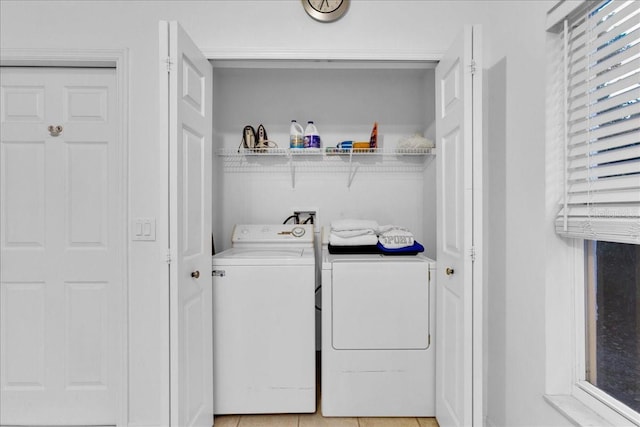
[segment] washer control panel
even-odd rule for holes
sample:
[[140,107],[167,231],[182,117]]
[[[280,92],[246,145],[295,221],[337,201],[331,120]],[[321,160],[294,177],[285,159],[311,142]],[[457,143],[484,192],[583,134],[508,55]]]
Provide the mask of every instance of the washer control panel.
[[240,225],[235,225],[232,235],[232,243],[235,245],[239,243],[246,244],[252,243],[257,244],[282,243],[303,243],[312,244],[314,238],[313,225],[293,224],[258,224]]

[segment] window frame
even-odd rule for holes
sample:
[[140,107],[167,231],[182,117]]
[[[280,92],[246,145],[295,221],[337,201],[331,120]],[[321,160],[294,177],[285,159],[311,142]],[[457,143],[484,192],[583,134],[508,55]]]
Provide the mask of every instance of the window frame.
[[[561,254],[555,254],[554,259],[565,261],[565,269],[549,272],[558,280],[551,280],[547,285],[551,287],[561,286],[568,290],[569,296],[563,309],[548,306],[546,320],[551,323],[570,324],[568,328],[548,328],[547,343],[568,340],[573,353],[566,358],[554,358],[547,363],[546,401],[575,425],[582,426],[604,425],[603,426],[640,426],[640,414],[587,381],[586,376],[587,355],[586,351],[586,253],[584,240],[573,238],[568,239],[555,236],[567,250]],[[571,373],[560,382],[551,380],[557,373],[566,371]]]
[[552,407],[576,425],[640,426],[640,415],[626,405],[586,381],[587,356],[586,339],[587,324],[586,313],[586,262],[585,239],[561,237],[555,233],[558,201],[564,197],[564,185],[557,180],[564,174],[564,158],[560,159],[564,150],[563,119],[564,115],[562,91],[563,80],[558,81],[558,66],[562,64],[556,56],[562,43],[564,19],[582,8],[587,0],[577,1],[559,0],[548,12],[546,25],[548,46],[546,121],[546,201],[547,235],[546,276],[545,291],[547,295],[545,320],[547,324],[545,342],[547,349],[545,399]]
[[[587,366],[588,362],[587,347],[587,326],[588,322],[587,315],[587,309],[588,299],[586,290],[587,286],[589,262],[587,258],[589,254],[586,245],[594,242],[581,239],[571,239],[575,241],[574,248],[574,285],[575,343],[575,363],[574,382],[571,393],[584,404],[591,408],[595,408],[603,405],[614,413],[623,417],[635,425],[640,426],[640,414],[628,406],[591,383],[587,379]],[[609,418],[611,414],[600,414],[605,418]]]

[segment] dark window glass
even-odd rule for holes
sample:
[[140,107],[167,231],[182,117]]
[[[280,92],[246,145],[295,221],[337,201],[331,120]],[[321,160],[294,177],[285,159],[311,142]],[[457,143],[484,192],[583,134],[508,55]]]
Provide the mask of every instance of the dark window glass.
[[587,357],[587,380],[591,383],[636,411],[640,413],[640,245],[593,241],[587,243]]

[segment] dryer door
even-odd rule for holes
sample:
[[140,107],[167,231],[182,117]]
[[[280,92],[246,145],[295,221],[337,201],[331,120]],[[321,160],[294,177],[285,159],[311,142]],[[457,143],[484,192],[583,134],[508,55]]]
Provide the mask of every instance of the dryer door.
[[426,349],[429,345],[429,263],[413,260],[412,262],[402,261],[372,261],[334,262],[333,267],[332,294],[332,345],[336,350]]

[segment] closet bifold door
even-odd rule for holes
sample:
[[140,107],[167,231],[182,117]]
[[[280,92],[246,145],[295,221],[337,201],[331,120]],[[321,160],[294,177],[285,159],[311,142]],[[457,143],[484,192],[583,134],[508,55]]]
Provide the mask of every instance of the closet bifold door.
[[452,45],[436,67],[437,227],[437,256],[438,264],[436,300],[436,415],[440,427],[482,426],[482,286],[481,255],[475,248],[482,248],[482,190],[481,186],[482,168],[482,131],[481,127],[482,75],[480,27],[468,25]]
[[195,426],[210,427],[213,423],[213,368],[211,245],[212,129],[212,70],[209,62],[177,22],[160,22],[160,53],[161,131],[168,153],[168,239],[169,291],[168,318],[169,322],[170,414],[171,426]]

